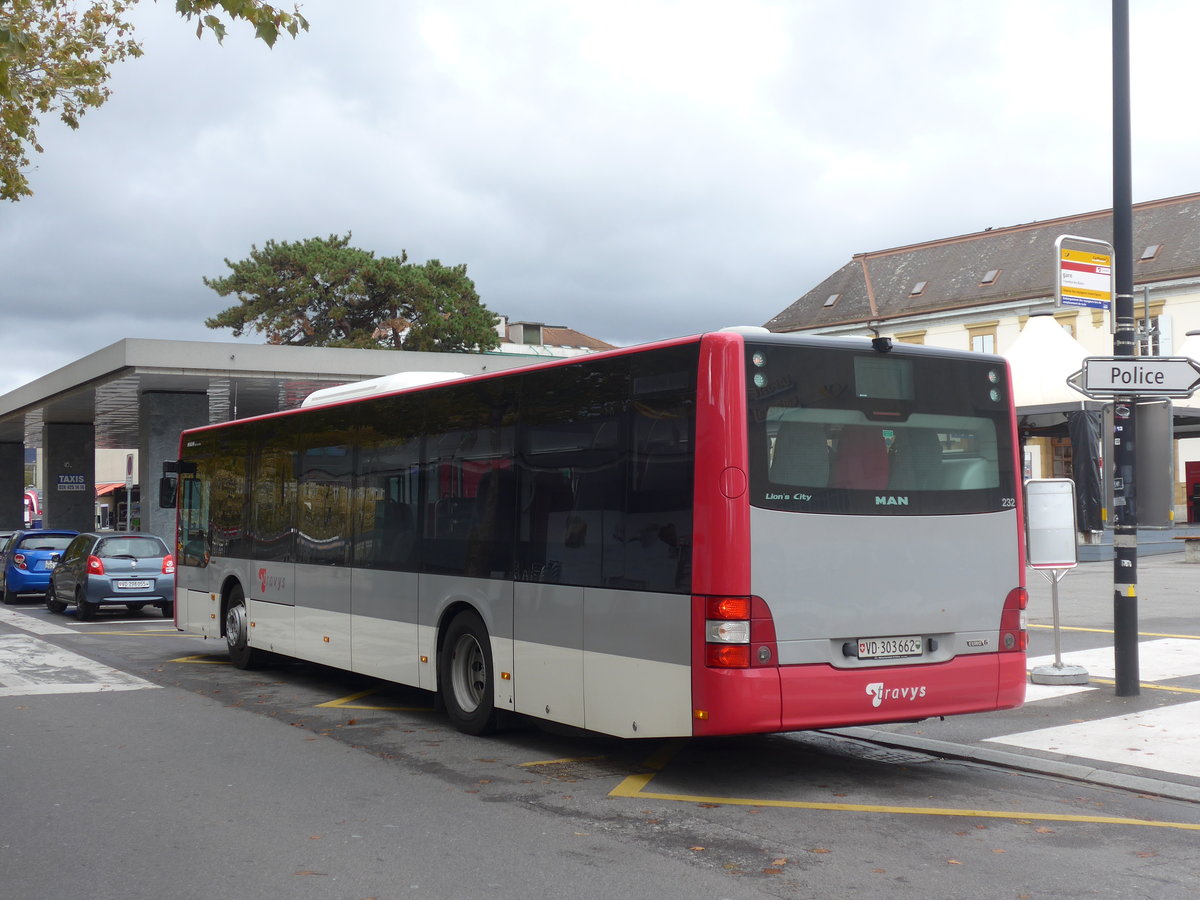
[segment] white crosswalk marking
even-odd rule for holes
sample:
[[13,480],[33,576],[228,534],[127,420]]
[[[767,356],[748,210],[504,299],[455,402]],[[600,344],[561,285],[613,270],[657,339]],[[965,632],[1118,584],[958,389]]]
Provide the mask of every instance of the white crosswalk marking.
[[14,610],[0,609],[0,622],[10,625],[35,634],[73,634],[78,633],[73,629],[64,627]]
[[1175,773],[1190,776],[1200,773],[1200,702],[1193,702],[1111,718],[1054,727],[988,739],[996,743]]
[[28,635],[7,634],[0,636],[0,696],[16,696],[65,693],[123,691],[159,687],[147,681],[112,668]]
[[[1154,682],[1200,674],[1200,640],[1181,638],[1165,638],[1139,643],[1139,672],[1141,681]],[[1062,655],[1063,664],[1082,666],[1091,676],[1110,679],[1115,677],[1113,647],[1103,647],[1085,651],[1076,651]],[[1041,665],[1054,665],[1053,655],[1028,659],[1027,666],[1031,669]]]
[[[988,742],[1192,776],[1200,772],[1200,701],[1104,719],[1073,722],[1069,724],[990,738]],[[1200,640],[1181,638],[1165,638],[1139,643],[1139,681],[1151,683],[1200,675]],[[1115,653],[1112,646],[1061,654],[1063,664],[1083,667],[1090,677],[1112,680],[1115,676]],[[1045,685],[1029,684],[1025,703],[1033,703],[1097,689],[1098,685]],[[1054,656],[1029,658],[1028,669],[1054,665]]]

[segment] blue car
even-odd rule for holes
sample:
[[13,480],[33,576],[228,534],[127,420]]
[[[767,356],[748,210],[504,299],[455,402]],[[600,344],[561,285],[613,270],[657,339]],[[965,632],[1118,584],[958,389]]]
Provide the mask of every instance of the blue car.
[[3,564],[0,570],[4,604],[15,604],[21,595],[35,595],[38,600],[44,599],[48,590],[51,573],[61,553],[79,532],[68,530],[34,529],[15,532],[9,541],[3,555]]

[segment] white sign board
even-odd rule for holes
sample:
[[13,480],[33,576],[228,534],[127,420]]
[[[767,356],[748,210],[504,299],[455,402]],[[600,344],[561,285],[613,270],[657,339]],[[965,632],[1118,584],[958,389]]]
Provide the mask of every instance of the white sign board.
[[1200,383],[1200,365],[1188,357],[1105,357],[1101,358],[1088,358],[1083,361],[1082,377],[1076,387],[1089,396],[1126,396],[1189,397]]
[[1059,305],[1109,309],[1113,290],[1112,271],[1112,258],[1110,254],[1064,248],[1059,249]]
[[1025,483],[1025,504],[1027,535],[1027,553],[1029,565],[1034,568],[1066,569],[1075,567],[1078,563],[1074,483],[1069,478],[1031,479]]

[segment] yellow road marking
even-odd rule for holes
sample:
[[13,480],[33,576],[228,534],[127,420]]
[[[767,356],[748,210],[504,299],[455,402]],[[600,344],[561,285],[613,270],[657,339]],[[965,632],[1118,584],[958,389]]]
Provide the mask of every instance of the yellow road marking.
[[195,656],[187,656],[169,660],[169,662],[177,663],[200,664],[231,665],[230,661],[225,657],[217,657],[206,655],[197,655]]
[[381,687],[375,687],[344,697],[322,703],[316,704],[316,708],[340,708],[366,710],[389,711],[433,712],[433,707],[395,706],[387,706],[364,704],[357,704],[353,701],[381,691]]
[[652,772],[627,776],[608,796],[630,799],[751,807],[794,809],[843,812],[871,812],[892,815],[916,815],[1000,819],[1022,822],[1041,821],[1088,824],[1102,824],[1165,828],[1200,832],[1200,824],[1101,816],[929,807],[912,807],[875,804],[856,804],[779,800],[769,800],[652,792],[646,789],[652,780],[665,765],[678,749],[679,745],[655,753],[645,764]]
[[78,633],[90,635],[108,635],[131,636],[162,636],[169,635],[184,638],[200,639],[203,636],[187,634],[173,630],[156,630],[152,631],[148,630],[136,631],[104,631],[82,630]]
[[[1139,632],[1139,637],[1166,638],[1174,638],[1192,640],[1200,640],[1200,635],[1161,633]],[[1086,632],[1108,634],[1115,634],[1112,629],[1095,628],[1075,626],[1060,626],[1060,630],[1065,631]],[[1053,625],[1034,623],[1027,623],[1027,628],[1053,629]]]
[[[1200,694],[1200,689],[1157,684],[1155,683],[1140,683],[1139,687],[1143,689],[1155,690],[1173,693],[1183,693]],[[1096,683],[1111,686],[1116,684],[1115,680],[1099,678],[1090,678],[1089,680]]]
[[605,759],[604,755],[593,756],[555,759],[549,760],[533,761],[519,764],[519,767],[533,767],[549,765],[558,765],[570,763],[601,760]]

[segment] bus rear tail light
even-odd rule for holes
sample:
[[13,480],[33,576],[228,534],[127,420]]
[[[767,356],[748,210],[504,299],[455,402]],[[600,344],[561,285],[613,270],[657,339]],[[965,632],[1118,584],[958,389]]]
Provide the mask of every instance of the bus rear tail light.
[[772,666],[776,664],[775,632],[773,622],[765,603],[761,598],[744,596],[705,597],[705,665],[715,668],[749,668],[753,666]]
[[102,560],[98,557],[94,555],[89,555],[86,564],[87,573],[91,575],[105,575],[105,569]]
[[1011,590],[1006,597],[1002,613],[1000,627],[1000,651],[1024,652],[1028,645],[1028,636],[1025,626],[1025,612],[1028,602],[1028,593],[1026,588],[1018,587]]

